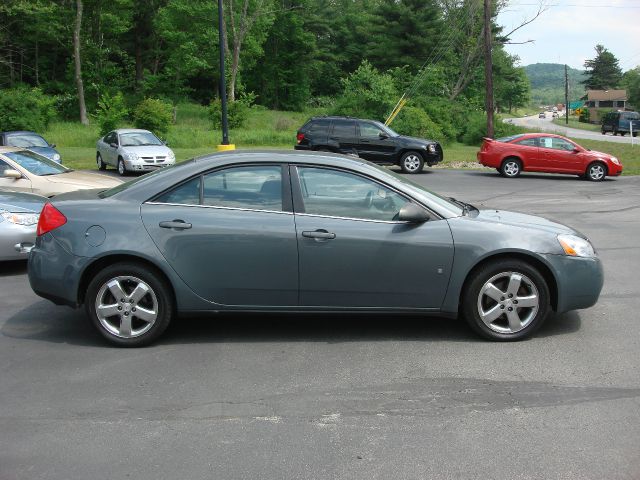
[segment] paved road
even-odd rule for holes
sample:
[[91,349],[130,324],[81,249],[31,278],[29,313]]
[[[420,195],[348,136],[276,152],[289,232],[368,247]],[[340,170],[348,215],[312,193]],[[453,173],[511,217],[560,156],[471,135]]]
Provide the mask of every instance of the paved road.
[[593,308],[553,317],[530,341],[508,344],[479,341],[462,322],[443,319],[371,317],[226,316],[213,319],[185,319],[170,329],[159,344],[145,349],[127,350],[106,347],[79,311],[54,306],[30,292],[23,263],[0,266],[0,479],[257,479],[640,479],[640,281],[640,177],[622,177],[595,184],[570,177],[526,174],[507,181],[493,172],[433,170],[413,178],[444,193],[490,208],[505,208],[545,215],[573,225],[591,237],[603,260],[607,276],[601,300]]
[[[631,144],[631,137],[629,135],[621,136],[614,136],[610,133],[603,135],[599,132],[595,132],[591,131],[565,127],[552,123],[552,118],[550,113],[545,119],[538,118],[538,115],[519,118],[504,119],[510,121],[514,124],[519,126],[546,131],[578,139],[586,139]],[[634,145],[638,146],[638,150],[640,153],[640,137],[634,138]]]

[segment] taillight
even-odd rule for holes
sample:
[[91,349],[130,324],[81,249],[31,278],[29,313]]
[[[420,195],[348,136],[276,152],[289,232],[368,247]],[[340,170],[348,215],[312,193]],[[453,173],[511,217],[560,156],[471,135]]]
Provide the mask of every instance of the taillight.
[[298,134],[297,132],[297,142],[298,144],[301,143],[302,140],[304,140],[304,133],[299,132]]
[[67,218],[57,209],[50,203],[46,203],[41,211],[37,227],[37,236],[43,235],[63,225],[67,222]]

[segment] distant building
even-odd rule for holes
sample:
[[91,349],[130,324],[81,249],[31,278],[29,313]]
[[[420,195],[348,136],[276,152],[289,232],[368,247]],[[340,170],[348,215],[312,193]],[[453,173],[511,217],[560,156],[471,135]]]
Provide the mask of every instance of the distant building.
[[600,119],[598,109],[625,110],[628,98],[626,90],[587,90],[586,100],[585,105],[588,109],[590,114],[589,118],[592,123],[599,123]]

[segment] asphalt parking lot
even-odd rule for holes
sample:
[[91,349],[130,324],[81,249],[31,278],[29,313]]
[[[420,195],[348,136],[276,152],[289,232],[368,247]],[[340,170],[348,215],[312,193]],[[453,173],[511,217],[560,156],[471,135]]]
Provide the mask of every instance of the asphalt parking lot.
[[31,293],[24,263],[0,263],[0,480],[15,479],[451,479],[640,479],[640,177],[622,177],[594,183],[567,176],[531,175],[506,180],[493,171],[428,170],[411,178],[441,193],[481,206],[543,215],[575,227],[590,237],[604,263],[606,280],[598,305],[551,318],[528,342],[501,344],[479,340],[462,321],[417,317],[231,316],[177,321],[155,346],[124,351],[106,345],[85,319],[83,312],[55,306]]

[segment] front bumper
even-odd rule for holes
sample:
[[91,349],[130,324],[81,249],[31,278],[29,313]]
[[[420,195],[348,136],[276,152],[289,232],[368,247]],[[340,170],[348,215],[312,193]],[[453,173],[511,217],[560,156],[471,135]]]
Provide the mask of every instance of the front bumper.
[[36,239],[36,225],[27,226],[21,225],[17,225],[7,221],[0,222],[0,261],[27,259],[30,254],[26,251],[19,252],[15,247],[18,243],[27,246],[34,244]]
[[124,162],[127,170],[133,172],[146,172],[158,170],[158,169],[173,165],[175,164],[175,160],[166,160],[161,162],[155,160],[151,161],[137,160],[126,160],[125,158]]
[[597,302],[604,283],[604,276],[602,264],[599,257],[587,258],[548,254],[542,256],[550,267],[556,280],[557,291],[556,312],[560,313],[572,310],[587,308],[591,307]]

